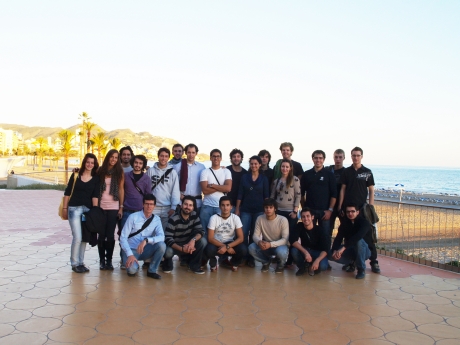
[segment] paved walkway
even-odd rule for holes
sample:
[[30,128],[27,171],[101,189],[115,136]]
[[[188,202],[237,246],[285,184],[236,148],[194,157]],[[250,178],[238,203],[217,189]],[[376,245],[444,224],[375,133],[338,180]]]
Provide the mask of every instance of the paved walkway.
[[223,269],[215,273],[197,276],[177,266],[171,275],[162,274],[163,279],[158,281],[145,277],[145,271],[132,279],[117,268],[112,272],[98,271],[97,248],[92,248],[86,252],[86,263],[92,270],[87,274],[76,274],[71,271],[69,261],[71,236],[68,222],[60,220],[56,214],[61,193],[54,191],[18,191],[0,190],[0,344],[162,344],[189,345],[238,344],[294,345],[301,344],[364,344],[368,345],[401,344],[460,344],[460,275],[389,258],[380,258],[382,275],[374,274],[368,269],[365,280],[355,280],[354,275],[343,272],[338,265],[333,264],[333,270],[313,277],[306,276],[296,277],[294,269],[275,275],[273,266],[269,273],[261,273],[259,269],[242,268],[236,273]]

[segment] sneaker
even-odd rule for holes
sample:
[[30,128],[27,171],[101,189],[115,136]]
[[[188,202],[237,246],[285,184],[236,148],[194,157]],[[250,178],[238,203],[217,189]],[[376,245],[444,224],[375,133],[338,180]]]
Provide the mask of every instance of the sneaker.
[[306,270],[305,267],[300,267],[296,273],[296,276],[303,276],[301,275],[305,274]]
[[88,267],[83,264],[81,265],[77,266],[81,268],[80,269],[84,272],[89,272],[90,270]]
[[275,273],[283,273],[284,271],[284,266],[282,265],[277,265],[276,270],[275,268]]
[[266,263],[268,264],[263,264],[261,270],[261,272],[267,272],[269,271],[270,263]]
[[231,270],[234,272],[237,272],[238,270],[238,266],[232,266]]
[[145,262],[144,262],[142,266],[142,269],[148,269],[149,265],[149,263]]
[[346,271],[347,272],[354,272],[355,270],[355,268],[354,263],[349,263],[349,264],[342,266],[342,270]]
[[74,271],[76,273],[84,273],[84,270],[81,269],[81,266],[72,266],[72,271]]
[[173,270],[165,267],[162,267],[162,272],[168,274],[170,274],[172,271]]
[[379,274],[381,271],[379,267],[379,264],[376,262],[372,263],[371,262],[371,266],[370,264],[372,272]]
[[107,261],[105,265],[105,270],[114,270],[114,268],[111,261]]
[[106,265],[105,260],[100,260],[100,270],[106,270]]
[[213,272],[217,272],[218,268],[217,264],[216,266],[210,267],[210,271]]
[[314,276],[315,274],[315,272],[311,266],[309,264],[308,269],[308,273],[310,276]]
[[190,269],[193,273],[201,275],[205,273],[200,267],[199,269],[195,270]]
[[160,280],[162,277],[158,274],[155,272],[151,273],[153,272],[148,272],[147,270],[147,276],[151,278]]
[[365,273],[364,269],[358,269],[357,273],[355,278],[357,279],[361,279],[365,278]]
[[131,273],[127,272],[127,274],[129,277],[133,277],[136,276],[136,273]]
[[122,270],[126,270],[126,266],[122,263],[120,263],[120,269]]
[[251,268],[254,268],[255,266],[255,262],[252,260],[248,260],[247,262],[247,266]]

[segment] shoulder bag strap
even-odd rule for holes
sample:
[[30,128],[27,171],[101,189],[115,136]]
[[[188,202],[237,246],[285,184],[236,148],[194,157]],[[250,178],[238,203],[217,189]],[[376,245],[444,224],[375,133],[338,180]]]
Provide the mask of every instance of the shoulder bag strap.
[[220,185],[221,185],[215,174],[212,169],[213,168],[209,168],[216,180],[219,186]]
[[153,216],[146,221],[144,223],[140,230],[136,231],[137,232],[132,233],[127,237],[130,238],[140,233],[146,228],[149,226],[155,216],[156,215],[151,215]]
[[144,196],[144,194],[137,184],[134,178],[130,176],[131,179],[134,185],[134,186],[139,193],[143,196]]
[[75,178],[75,173],[73,174],[74,180],[70,196],[69,197],[69,202],[73,194],[74,189],[76,182],[77,178],[78,180],[79,175],[78,172]]

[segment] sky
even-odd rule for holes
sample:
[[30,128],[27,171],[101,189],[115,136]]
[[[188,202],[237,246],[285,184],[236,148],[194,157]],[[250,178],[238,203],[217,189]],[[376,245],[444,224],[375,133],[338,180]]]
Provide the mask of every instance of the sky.
[[279,143],[289,141],[294,145],[293,160],[310,163],[313,150],[320,149],[326,151],[326,162],[332,164],[333,151],[341,147],[346,153],[345,165],[351,164],[350,151],[355,145],[364,149],[363,165],[384,165],[460,167],[460,19],[460,1],[113,1],[16,1],[2,2],[0,14],[0,122],[36,126],[69,127],[78,123],[78,115],[85,111],[98,124],[107,130],[127,128],[176,139],[183,144],[194,142],[203,153],[219,147],[226,158],[233,148],[241,148],[247,158],[267,148],[275,159],[279,158]]

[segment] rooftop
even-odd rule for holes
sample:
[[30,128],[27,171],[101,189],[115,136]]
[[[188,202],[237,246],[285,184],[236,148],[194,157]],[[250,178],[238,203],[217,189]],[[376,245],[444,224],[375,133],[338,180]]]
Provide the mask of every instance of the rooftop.
[[[305,344],[376,344],[420,344],[457,345],[460,337],[460,275],[383,256],[378,257],[382,272],[379,276],[368,269],[365,280],[355,280],[353,274],[342,271],[340,266],[332,262],[332,270],[312,277],[308,276],[296,277],[295,270],[287,270],[282,274],[274,274],[274,266],[269,273],[261,273],[258,267],[254,269],[243,267],[237,273],[221,268],[218,272],[198,276],[177,265],[171,274],[162,274],[163,279],[159,281],[147,278],[144,271],[132,278],[117,267],[113,272],[99,271],[97,248],[87,249],[85,262],[92,270],[86,274],[72,273],[69,262],[71,237],[69,223],[57,217],[57,208],[62,192],[0,190],[0,344],[171,344],[180,345],[245,344],[288,345]],[[116,250],[114,262],[118,262],[118,250]]]

